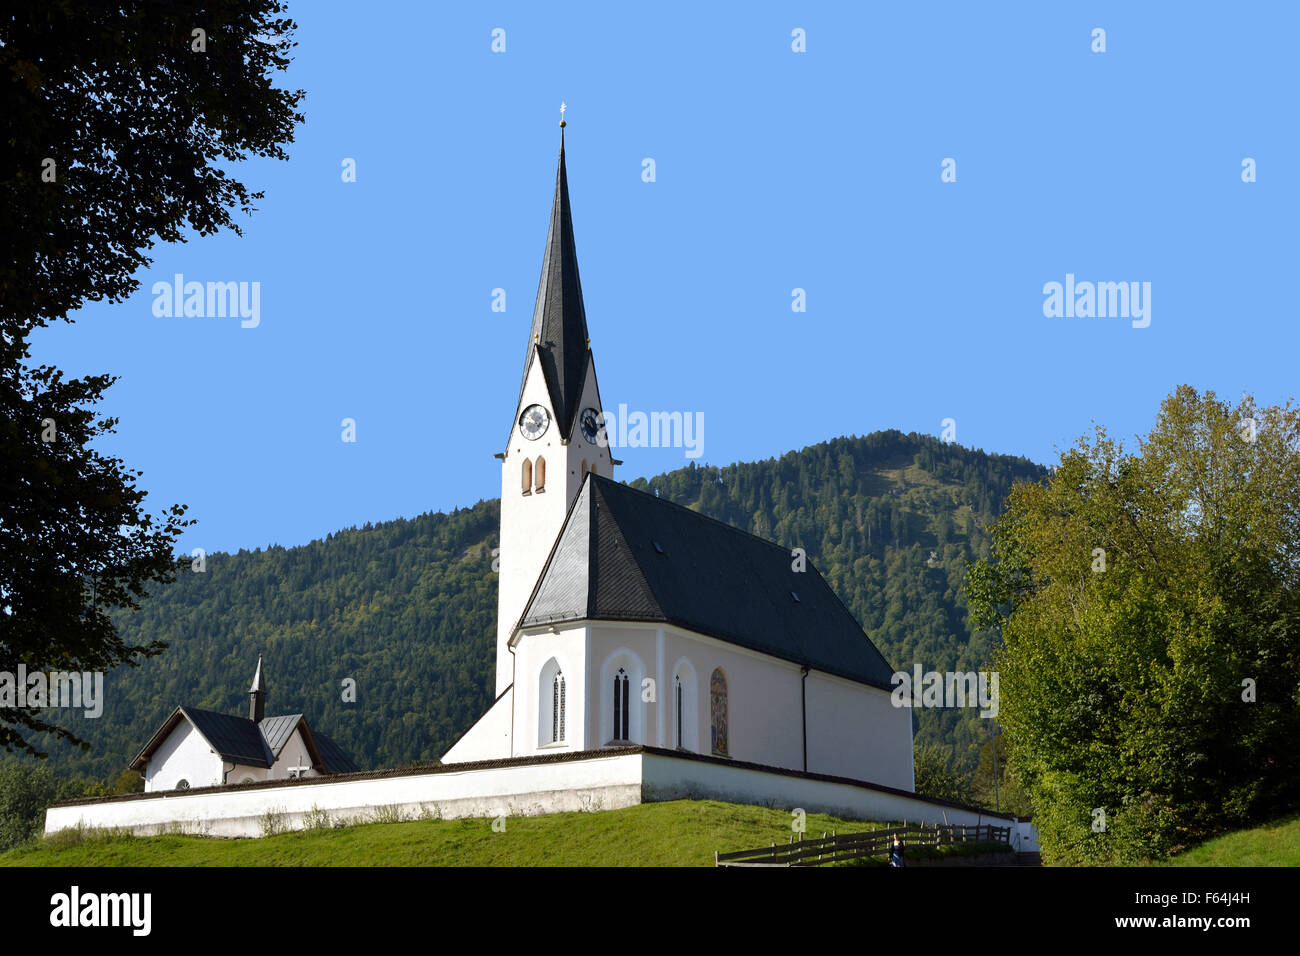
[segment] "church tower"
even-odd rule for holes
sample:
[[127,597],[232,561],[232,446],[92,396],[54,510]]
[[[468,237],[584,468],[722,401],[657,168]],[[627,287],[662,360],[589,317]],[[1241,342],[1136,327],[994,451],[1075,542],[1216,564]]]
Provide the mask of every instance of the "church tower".
[[616,461],[604,445],[603,414],[590,345],[579,276],[568,191],[562,119],[557,178],[536,303],[527,344],[521,387],[502,461],[502,476],[496,693],[498,697],[513,681],[511,655],[507,645],[588,470],[610,478]]

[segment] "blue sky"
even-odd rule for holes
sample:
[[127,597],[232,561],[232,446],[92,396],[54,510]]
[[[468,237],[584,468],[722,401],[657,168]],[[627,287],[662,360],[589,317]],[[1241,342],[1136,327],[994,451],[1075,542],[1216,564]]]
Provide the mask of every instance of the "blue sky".
[[[1267,404],[1287,399],[1296,383],[1296,179],[1296,5],[1195,5],[1074,4],[722,5],[355,4],[291,2],[300,44],[285,84],[308,91],[290,162],[250,161],[237,174],[266,195],[244,232],[158,247],[137,295],[122,304],[89,304],[72,324],[38,332],[33,355],[73,372],[121,375],[101,407],[122,423],[105,448],[141,470],[152,508],[183,501],[200,523],[179,542],[185,551],[299,544],[347,526],[463,506],[500,494],[499,452],[514,412],[554,183],[560,100],[569,104],[566,155],[587,317],[606,407],[704,413],[703,463],[763,459],[838,436],[891,428],[937,434],[952,417],[958,443],[1047,462],[1096,421],[1122,437],[1149,429],[1161,399],[1182,382],[1235,399],[1245,389]],[[238,318],[156,318],[151,285],[178,272],[188,280],[260,282],[261,325],[242,329]],[[1151,282],[1151,325],[1139,329],[1123,318],[1045,318],[1043,285],[1071,273],[1078,281]],[[620,479],[648,476],[686,464],[684,449],[623,449]],[[341,441],[341,419],[356,419],[357,442]],[[342,159],[356,159],[357,182],[341,182]],[[792,289],[806,289],[807,312],[791,312]],[[957,182],[940,182],[943,159],[955,159]],[[1258,182],[1242,183],[1244,158],[1256,160]],[[491,311],[493,288],[506,289],[506,312]],[[793,29],[806,30],[806,53],[791,51]],[[505,29],[506,52],[491,52],[493,29]],[[1096,27],[1106,30],[1106,53],[1091,51]],[[656,182],[641,181],[644,158],[655,160]]]

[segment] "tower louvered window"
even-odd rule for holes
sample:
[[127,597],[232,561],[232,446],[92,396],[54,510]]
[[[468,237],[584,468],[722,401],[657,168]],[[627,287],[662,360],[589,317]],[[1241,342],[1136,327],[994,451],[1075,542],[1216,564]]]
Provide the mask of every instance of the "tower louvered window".
[[522,463],[521,483],[522,487],[522,493],[526,495],[531,493],[533,476],[532,463],[530,459],[525,458]]
[[538,492],[543,492],[545,487],[546,477],[546,462],[544,457],[539,456],[536,461],[534,468],[534,490]]

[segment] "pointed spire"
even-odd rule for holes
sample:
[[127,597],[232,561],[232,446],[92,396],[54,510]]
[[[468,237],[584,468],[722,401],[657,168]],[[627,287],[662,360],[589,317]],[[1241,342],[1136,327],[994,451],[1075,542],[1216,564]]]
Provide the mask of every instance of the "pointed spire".
[[258,662],[253,682],[250,688],[250,700],[249,719],[256,723],[260,723],[265,716],[265,706],[267,695],[262,663],[262,658],[259,654]]
[[579,275],[568,191],[564,144],[565,122],[562,118],[560,150],[554,198],[534,315],[530,332],[524,372],[525,381],[535,359],[540,361],[562,439],[568,440],[577,413],[588,363],[589,341]]

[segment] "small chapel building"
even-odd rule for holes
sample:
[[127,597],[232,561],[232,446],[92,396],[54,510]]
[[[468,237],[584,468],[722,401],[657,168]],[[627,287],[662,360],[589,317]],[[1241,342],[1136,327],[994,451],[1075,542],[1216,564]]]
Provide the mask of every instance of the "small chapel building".
[[320,731],[313,731],[302,713],[265,717],[267,692],[261,657],[249,693],[249,717],[220,713],[183,705],[176,708],[129,766],[144,775],[146,792],[241,784],[354,772],[359,769],[335,742]]
[[574,242],[561,123],[561,144],[551,218],[519,394],[501,461],[502,482],[495,703],[441,759],[447,764],[642,744],[722,760],[845,777],[909,791],[914,789],[911,710],[892,706],[892,668],[818,571],[800,553],[613,480],[614,468],[590,343]]

